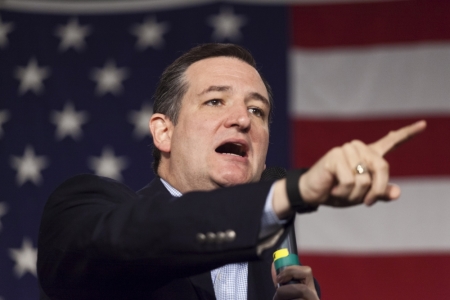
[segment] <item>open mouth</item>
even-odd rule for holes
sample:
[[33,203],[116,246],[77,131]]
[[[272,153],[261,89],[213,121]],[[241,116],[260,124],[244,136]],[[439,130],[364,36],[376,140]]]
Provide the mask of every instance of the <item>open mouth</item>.
[[247,153],[247,148],[244,144],[238,143],[233,143],[229,142],[222,145],[215,149],[216,152],[221,154],[236,155],[234,156],[246,157]]

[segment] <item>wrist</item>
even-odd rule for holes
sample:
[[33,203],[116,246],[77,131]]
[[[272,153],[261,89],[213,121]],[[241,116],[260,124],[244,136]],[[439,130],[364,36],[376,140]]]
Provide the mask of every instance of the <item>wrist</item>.
[[298,183],[298,187],[302,198],[305,203],[312,205],[318,205],[317,201],[314,201],[315,198],[314,197],[313,193],[308,189],[308,185],[306,181],[307,180],[307,176],[301,176]]
[[308,195],[308,192],[304,193],[304,191],[302,188],[304,185],[304,176],[301,176],[307,171],[303,169],[298,169],[296,170],[292,170],[287,173],[286,186],[286,191],[289,202],[292,209],[298,213],[302,213],[311,212],[317,210],[318,205],[311,202],[308,197],[304,198],[305,194]]

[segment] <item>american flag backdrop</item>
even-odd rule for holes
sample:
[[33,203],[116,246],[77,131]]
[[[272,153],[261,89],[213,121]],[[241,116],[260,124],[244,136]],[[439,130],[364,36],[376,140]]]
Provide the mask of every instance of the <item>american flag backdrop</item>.
[[0,300],[38,299],[38,288],[35,268],[37,235],[41,213],[47,197],[55,187],[70,176],[80,173],[93,173],[114,178],[137,190],[154,178],[151,168],[151,138],[146,125],[152,112],[152,95],[158,79],[164,68],[183,52],[200,43],[217,41],[238,43],[253,52],[263,74],[271,84],[275,97],[275,113],[271,133],[267,166],[297,167],[310,165],[330,148],[356,138],[370,143],[391,130],[422,118],[428,119],[429,129],[417,139],[388,155],[394,182],[398,182],[403,189],[402,200],[388,204],[380,203],[371,208],[360,207],[345,210],[320,208],[318,213],[298,217],[296,222],[301,260],[310,266],[321,284],[323,299],[450,299],[450,200],[450,137],[450,4],[443,1],[275,1],[239,1],[175,0],[90,2],[24,1],[0,1]]

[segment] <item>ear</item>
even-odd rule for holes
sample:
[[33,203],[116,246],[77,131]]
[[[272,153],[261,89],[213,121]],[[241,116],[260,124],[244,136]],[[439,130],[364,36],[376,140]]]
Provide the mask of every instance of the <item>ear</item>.
[[162,152],[170,152],[171,146],[171,139],[173,128],[173,124],[167,116],[159,113],[154,113],[149,121],[149,128],[153,138],[153,142],[156,148],[157,148]]

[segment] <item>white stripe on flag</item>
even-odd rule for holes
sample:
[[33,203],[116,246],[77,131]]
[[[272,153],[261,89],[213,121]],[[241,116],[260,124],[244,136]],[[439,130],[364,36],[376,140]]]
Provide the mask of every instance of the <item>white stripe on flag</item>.
[[345,209],[320,207],[318,213],[298,215],[296,219],[296,231],[299,248],[303,251],[319,253],[328,252],[364,253],[385,252],[393,253],[402,252],[428,252],[450,251],[450,241],[449,237],[450,227],[450,178],[442,178],[429,179],[394,179],[393,181],[400,185],[402,192],[401,199],[390,203],[378,203],[372,207],[361,206]]
[[371,116],[404,116],[416,114],[430,114],[437,115],[450,113],[450,43],[435,43],[417,45],[343,49],[321,50],[310,51],[295,49],[290,51],[290,84],[291,92],[290,112],[293,117],[341,117],[345,118]]

